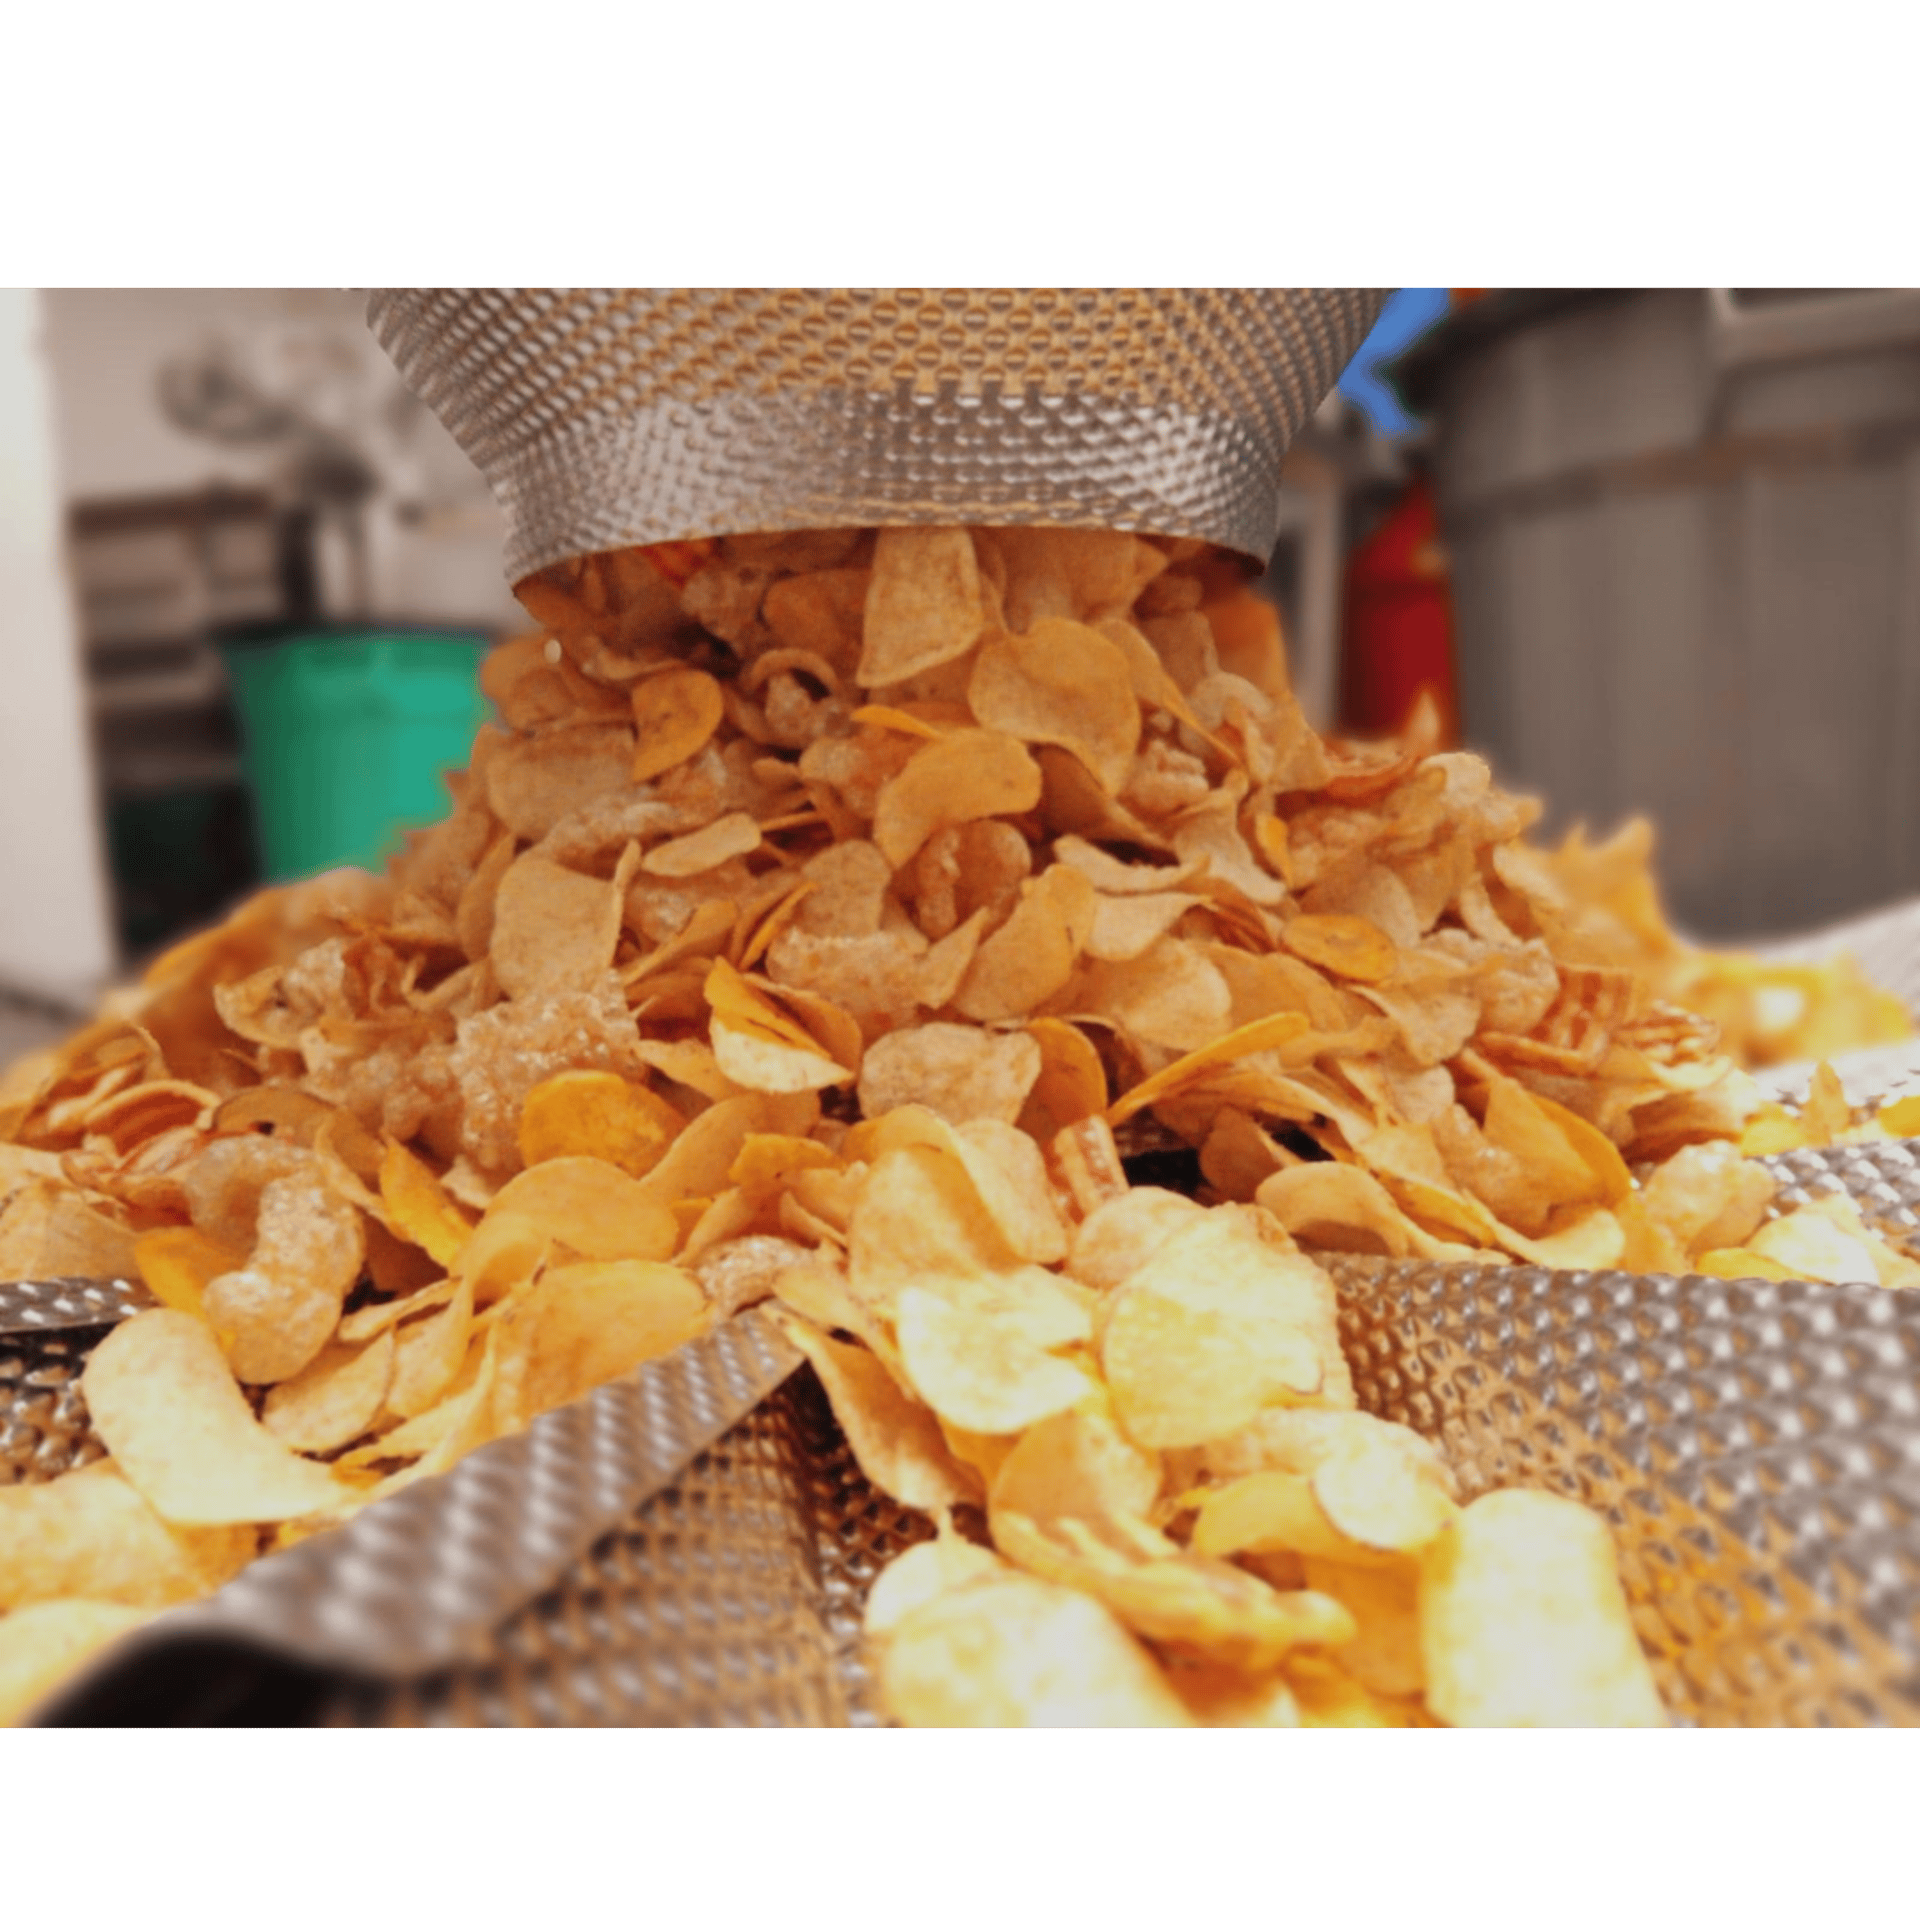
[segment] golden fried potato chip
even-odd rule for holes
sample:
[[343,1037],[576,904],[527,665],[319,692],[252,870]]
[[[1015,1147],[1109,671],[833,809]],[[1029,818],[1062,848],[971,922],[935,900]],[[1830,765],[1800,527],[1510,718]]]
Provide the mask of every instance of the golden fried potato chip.
[[612,963],[621,931],[624,889],[573,872],[534,852],[519,857],[501,878],[494,904],[489,954],[499,986],[511,996],[589,990]]
[[1151,1657],[1098,1601],[1080,1592],[1023,1575],[1007,1573],[979,1578],[928,1600],[896,1622],[883,1644],[878,1680],[887,1714],[907,1727],[1179,1727],[1193,1724],[1179,1696]]
[[510,740],[499,745],[485,761],[485,788],[491,811],[522,841],[537,842],[569,815],[628,786],[633,755],[633,731],[623,724],[572,727]]
[[387,1142],[379,1169],[380,1191],[392,1232],[426,1252],[441,1268],[451,1269],[473,1232],[473,1226],[459,1206],[448,1196],[440,1180],[413,1154],[397,1141]]
[[1092,961],[1086,969],[1080,997],[1084,1010],[1112,1020],[1132,1041],[1189,1054],[1224,1038],[1231,1023],[1231,994],[1220,971],[1191,942],[1165,938],[1136,960],[1121,962]]
[[1418,1571],[1411,1565],[1401,1568],[1361,1567],[1343,1561],[1308,1559],[1303,1563],[1306,1585],[1340,1604],[1356,1623],[1356,1637],[1333,1652],[1332,1658],[1373,1693],[1396,1698],[1420,1696],[1426,1683],[1421,1655]]
[[948,1294],[911,1286],[898,1293],[893,1308],[902,1363],[916,1394],[944,1420],[977,1434],[1014,1434],[1085,1399],[1094,1388],[1088,1374],[1070,1362],[1053,1357],[1012,1318],[987,1306],[975,1309]]
[[858,1464],[868,1480],[903,1505],[928,1513],[943,1513],[956,1504],[977,1502],[981,1493],[975,1477],[951,1454],[934,1414],[903,1391],[882,1362],[864,1348],[841,1340],[792,1314],[782,1321],[788,1337],[811,1363]]
[[297,1456],[256,1421],[207,1324],[190,1315],[163,1308],[141,1314],[116,1326],[91,1354],[82,1377],[82,1390],[93,1425],[119,1468],[163,1518],[183,1526],[226,1526],[244,1522],[292,1519],[338,1506],[348,1491],[329,1469]]
[[532,1357],[525,1390],[528,1416],[568,1403],[666,1353],[705,1329],[709,1318],[705,1297],[697,1283],[677,1268],[637,1259],[570,1266],[546,1275],[534,1289],[532,1299]]
[[888,1309],[900,1289],[939,1274],[966,1276],[1010,1269],[1023,1264],[999,1229],[962,1162],[941,1148],[909,1145],[882,1153],[871,1165],[851,1225],[849,1240],[850,1277],[856,1294],[869,1306]]
[[1122,1623],[1149,1640],[1197,1653],[1246,1672],[1270,1671],[1298,1649],[1340,1646],[1353,1637],[1354,1623],[1337,1602],[1314,1592],[1280,1592],[1245,1570],[1179,1548],[1147,1523],[1107,1517],[1091,1521],[1071,1517],[1041,1522],[1019,1512],[996,1508],[991,1515],[995,1547],[1024,1570],[1098,1598]]
[[465,1360],[473,1322],[474,1281],[470,1272],[458,1280],[449,1301],[430,1312],[411,1317],[396,1328],[393,1371],[386,1402],[387,1411],[404,1421],[435,1407],[451,1390]]
[[324,1349],[302,1372],[270,1389],[260,1419],[267,1431],[299,1454],[327,1454],[343,1448],[367,1432],[386,1405],[394,1377],[395,1340],[387,1331],[363,1346],[333,1344]]
[[578,1156],[564,1156],[541,1162],[508,1181],[489,1206],[486,1219],[513,1214],[553,1239],[592,1261],[659,1260],[668,1257],[676,1247],[679,1233],[666,1198],[605,1161]]
[[1040,769],[1025,745],[1005,733],[984,729],[958,730],[918,750],[881,790],[873,818],[872,841],[896,870],[906,865],[932,835],[944,828],[994,816],[1027,813],[1039,803],[1042,787]]
[[1316,1396],[1327,1377],[1323,1354],[1332,1334],[1332,1283],[1304,1257],[1280,1254],[1264,1242],[1242,1208],[1221,1207],[1174,1233],[1116,1290],[1100,1349],[1119,1420],[1136,1443],[1151,1448],[1197,1445],[1241,1427],[1266,1405]]
[[967,653],[981,636],[989,617],[972,535],[964,528],[884,527],[876,537],[870,583],[865,594],[862,652],[854,678],[862,688],[893,686]]
[[887,1633],[918,1607],[979,1578],[1008,1571],[1006,1564],[994,1553],[948,1532],[934,1539],[920,1541],[883,1567],[868,1591],[862,1622],[866,1634],[877,1636]]
[[1020,1019],[1059,995],[1070,983],[1096,908],[1092,885],[1071,869],[1056,867],[1022,884],[1019,901],[1004,925],[982,942],[953,999],[954,1008],[969,1019],[982,1023]]
[[67,1598],[108,1601],[142,1607],[162,1607],[202,1596],[239,1571],[256,1553],[253,1532],[245,1527],[182,1528],[169,1525],[127,1481],[113,1461],[98,1461],[46,1482],[0,1486],[0,1612],[48,1600]]
[[1107,1292],[1122,1285],[1171,1237],[1206,1214],[1198,1202],[1163,1188],[1141,1187],[1124,1191],[1095,1208],[1076,1226],[1064,1271],[1081,1284]]
[[724,707],[720,686],[711,676],[694,668],[674,668],[642,678],[634,686],[630,697],[637,741],[628,774],[634,784],[644,784],[692,759],[710,741],[723,719]]
[[692,832],[664,842],[646,852],[638,864],[645,873],[664,878],[688,878],[714,872],[728,862],[756,851],[762,843],[762,827],[749,813],[736,811],[725,815]]
[[976,655],[966,695],[979,724],[1033,743],[1057,745],[1076,755],[1109,793],[1117,794],[1126,782],[1140,736],[1140,711],[1129,682],[1126,660],[1112,641],[1095,629],[1070,619],[1042,618],[1023,633],[1005,633],[988,638]]
[[685,1123],[670,1104],[643,1084],[604,1070],[573,1070],[540,1082],[527,1093],[519,1121],[518,1144],[523,1163],[530,1166],[555,1158],[585,1157],[602,1160],[637,1178],[655,1167]]
[[1026,1428],[1000,1468],[990,1487],[991,1510],[1020,1513],[1033,1520],[1120,1518],[1145,1521],[1151,1513],[1162,1487],[1162,1470],[1158,1457],[1131,1442],[1111,1417],[1093,1403],[1084,1403]]
[[1289,1167],[1268,1177],[1257,1187],[1254,1200],[1304,1244],[1327,1250],[1440,1260],[1459,1259],[1462,1249],[1427,1232],[1401,1212],[1380,1182],[1363,1168],[1330,1161]]
[[1109,1124],[1115,1125],[1164,1097],[1203,1080],[1215,1067],[1284,1045],[1309,1031],[1309,1020],[1301,1013],[1287,1011],[1256,1018],[1192,1049],[1176,1062],[1132,1086],[1106,1113]]
[[979,1117],[1008,1122],[1017,1120],[1042,1071],[1042,1049],[1028,1032],[994,1033],[953,1023],[933,1022],[884,1035],[865,1051],[858,1082],[861,1111],[870,1120],[907,1104],[923,1105],[956,1125]]
[[1377,984],[1391,978],[1399,962],[1392,942],[1370,921],[1344,914],[1300,914],[1286,924],[1281,937],[1290,952],[1334,975],[1368,984]]
[[1532,1489],[1509,1489],[1486,1494],[1466,1507],[1421,1561],[1419,1610],[1427,1703],[1442,1720],[1454,1726],[1663,1726],[1667,1720],[1632,1625],[1605,1521],[1572,1502]]
[[163,1306],[204,1315],[203,1295],[208,1284],[237,1265],[234,1252],[192,1226],[152,1228],[134,1241],[134,1262],[140,1278]]

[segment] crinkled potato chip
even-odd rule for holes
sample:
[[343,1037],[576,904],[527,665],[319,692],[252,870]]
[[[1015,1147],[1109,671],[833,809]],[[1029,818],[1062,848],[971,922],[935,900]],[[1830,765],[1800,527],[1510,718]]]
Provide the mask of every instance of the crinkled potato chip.
[[1512,1489],[1486,1494],[1464,1509],[1421,1564],[1420,1627],[1429,1706],[1443,1721],[1456,1726],[1663,1726],[1667,1720],[1632,1625],[1605,1522],[1575,1503],[1535,1490]]
[[327,1468],[300,1458],[256,1422],[207,1324],[171,1309],[155,1309],[116,1326],[88,1358],[81,1387],[93,1425],[115,1463],[162,1517],[179,1525],[204,1527],[299,1518],[340,1505],[348,1490]]
[[510,1215],[524,1220],[555,1241],[594,1261],[659,1260],[673,1253],[679,1236],[668,1202],[619,1169],[595,1158],[569,1156],[544,1161],[522,1172],[500,1190],[488,1208],[487,1219]]
[[930,1600],[898,1620],[883,1644],[878,1681],[888,1714],[908,1727],[1175,1727],[1193,1724],[1178,1695],[1152,1658],[1098,1601],[1071,1589],[1012,1572],[973,1581]]
[[582,1069],[564,1072],[534,1086],[526,1096],[519,1121],[518,1142],[522,1160],[528,1167],[554,1158],[587,1157],[602,1160],[637,1178],[657,1164],[684,1125],[682,1117],[666,1100],[639,1082],[605,1070]]
[[943,1420],[980,1434],[1012,1434],[1086,1399],[1093,1386],[1086,1372],[1069,1362],[1052,1356],[1009,1317],[986,1309],[972,1311],[951,1296],[908,1287],[895,1300],[896,1331],[903,1365],[916,1392]]
[[628,776],[639,786],[692,759],[711,739],[721,723],[725,709],[719,685],[709,674],[687,667],[651,675],[637,682],[630,697],[637,738]]
[[161,1607],[199,1597],[239,1571],[255,1554],[253,1531],[243,1527],[180,1528],[164,1521],[110,1460],[72,1470],[51,1481],[0,1486],[0,1612],[60,1598],[108,1601],[139,1607]]

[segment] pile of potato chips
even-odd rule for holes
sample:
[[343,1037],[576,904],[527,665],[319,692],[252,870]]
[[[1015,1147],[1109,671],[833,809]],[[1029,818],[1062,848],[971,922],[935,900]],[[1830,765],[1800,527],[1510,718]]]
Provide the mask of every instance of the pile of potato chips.
[[[1270,1723],[1656,1717],[1599,1523],[1542,1495],[1501,1494],[1457,1510],[1444,1468],[1417,1440],[1355,1412],[1314,1247],[1472,1261],[1915,1283],[1917,1268],[1836,1202],[1773,1219],[1773,1184],[1752,1153],[1871,1128],[1825,1083],[1802,1117],[1767,1109],[1700,1006],[1731,1010],[1750,1060],[1801,1037],[1887,1037],[1895,1015],[1832,967],[1787,982],[1701,961],[1664,928],[1639,831],[1543,853],[1522,838],[1538,809],[1499,790],[1473,755],[1321,739],[1291,699],[1276,619],[1231,559],[1189,541],[1035,529],[888,528],[701,541],[589,557],[521,585],[540,631],[496,649],[482,676],[504,724],[482,730],[446,822],[415,836],[382,877],[344,872],[267,894],[167,956],[80,1035],[0,1082],[0,1278],[139,1274],[162,1303],[107,1337],[83,1383],[106,1462],[0,1499],[0,1662],[56,1662],[658,1354],[745,1305],[777,1296],[875,1482],[929,1512],[986,1516],[905,1558],[874,1593],[889,1699],[900,1719],[1118,1717]],[[1523,1646],[1507,1591],[1548,1627]],[[1751,1012],[1792,985],[1797,1014]]]

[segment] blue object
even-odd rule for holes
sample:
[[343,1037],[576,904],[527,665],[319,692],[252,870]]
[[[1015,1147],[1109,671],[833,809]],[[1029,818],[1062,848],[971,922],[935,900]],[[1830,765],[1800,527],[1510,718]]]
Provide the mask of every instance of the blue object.
[[1340,393],[1365,413],[1379,431],[1391,438],[1409,433],[1416,424],[1377,369],[1380,362],[1394,358],[1446,316],[1450,302],[1447,288],[1401,288],[1390,296],[1376,324],[1337,383]]

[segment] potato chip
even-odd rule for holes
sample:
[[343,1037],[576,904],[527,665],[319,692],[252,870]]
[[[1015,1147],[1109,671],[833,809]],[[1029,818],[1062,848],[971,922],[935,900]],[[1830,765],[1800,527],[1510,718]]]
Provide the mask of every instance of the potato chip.
[[1139,959],[1118,963],[1094,961],[1086,969],[1080,998],[1085,1009],[1113,1020],[1128,1037],[1146,1045],[1189,1053],[1221,1039],[1231,1023],[1231,994],[1219,970],[1189,943],[1165,938]]
[[865,1633],[876,1636],[889,1632],[918,1607],[979,1578],[1008,1572],[1005,1562],[989,1550],[945,1532],[937,1538],[920,1542],[885,1564],[867,1592],[863,1620]]
[[518,1142],[522,1161],[529,1166],[554,1158],[584,1157],[602,1160],[638,1178],[657,1164],[685,1123],[671,1105],[643,1084],[612,1072],[574,1069],[542,1082],[527,1093],[519,1121]]
[[49,1600],[68,1598],[107,1601],[142,1607],[161,1607],[200,1597],[232,1576],[255,1555],[254,1535],[245,1527],[177,1528],[164,1521],[110,1461],[98,1461],[46,1482],[0,1486],[0,1612]]
[[0,1282],[57,1275],[77,1279],[109,1279],[123,1277],[134,1269],[134,1234],[78,1194],[47,1180],[37,1180],[0,1199]]
[[962,528],[884,527],[876,537],[871,578],[865,597],[862,650],[855,677],[861,687],[892,686],[967,653],[981,636],[989,617],[971,533]]
[[980,1434],[1012,1434],[1084,1400],[1093,1387],[1086,1373],[1069,1362],[1054,1358],[1002,1314],[970,1309],[947,1296],[908,1286],[894,1300],[895,1325],[903,1364],[917,1395],[943,1419]]
[[1454,1726],[1662,1726],[1667,1722],[1620,1589],[1612,1541],[1603,1520],[1574,1503],[1529,1488],[1487,1493],[1464,1509],[1421,1564],[1420,1632],[1429,1706],[1443,1720]]
[[1326,1381],[1324,1350],[1332,1338],[1332,1285],[1307,1259],[1277,1253],[1263,1242],[1243,1209],[1219,1208],[1171,1235],[1116,1291],[1102,1342],[1102,1359],[1121,1424],[1138,1444],[1151,1448],[1194,1445],[1233,1431],[1268,1404],[1314,1396]]
[[981,1117],[1010,1122],[1017,1119],[1041,1072],[1042,1052],[1036,1040],[1026,1033],[991,1033],[952,1023],[935,1022],[884,1036],[866,1050],[859,1076],[860,1111],[870,1119],[907,1104],[923,1105],[955,1124]]
[[1042,618],[1024,632],[989,637],[976,654],[968,687],[968,701],[979,724],[1033,743],[1058,745],[1075,755],[1111,794],[1125,784],[1140,737],[1140,711],[1128,680],[1126,662],[1112,641],[1095,629],[1070,619]]
[[1175,1727],[1193,1724],[1180,1699],[1155,1662],[1098,1601],[1070,1589],[1008,1572],[969,1582],[918,1606],[896,1623],[883,1645],[878,1674],[882,1703],[892,1717],[908,1727]]
[[260,1421],[267,1431],[299,1454],[327,1454],[343,1448],[369,1430],[386,1404],[394,1376],[395,1337],[388,1331],[362,1346],[335,1344],[326,1348],[300,1373],[272,1388],[264,1403]]
[[163,1306],[204,1315],[203,1295],[208,1284],[237,1265],[234,1252],[193,1227],[166,1227],[148,1230],[134,1241],[134,1263],[140,1278]]
[[116,1326],[90,1355],[80,1384],[95,1429],[123,1474],[165,1519],[184,1526],[217,1526],[296,1518],[337,1506],[348,1491],[327,1468],[297,1456],[256,1422],[208,1326],[191,1315],[157,1308]]
[[504,873],[497,891],[488,953],[500,986],[510,996],[586,990],[611,966],[620,934],[623,892],[601,881],[582,876],[531,852],[518,858]]
[[645,1188],[631,1176],[602,1161],[575,1155],[543,1161],[515,1177],[494,1197],[485,1217],[516,1216],[591,1261],[660,1260],[673,1253],[679,1236],[665,1194]]
[[1020,901],[1004,925],[981,945],[952,1001],[955,1009],[973,1021],[983,1022],[1018,1019],[1058,996],[1068,985],[1093,916],[1095,900],[1090,884],[1070,869],[1054,868],[1022,886]]
[[449,1301],[431,1312],[410,1317],[395,1329],[393,1370],[386,1403],[388,1412],[405,1421],[438,1404],[451,1390],[465,1358],[473,1322],[474,1281],[470,1273],[458,1280]]
[[0,1726],[15,1726],[110,1643],[152,1618],[150,1608],[94,1599],[62,1598],[26,1605],[0,1620]]
[[1006,734],[985,729],[960,730],[920,749],[880,791],[873,819],[872,841],[897,871],[913,857],[930,836],[941,829],[997,815],[1026,813],[1039,802],[1042,788],[1040,770],[1024,744]]
[[1404,1215],[1378,1181],[1363,1168],[1326,1161],[1286,1168],[1261,1182],[1254,1199],[1302,1243],[1326,1250],[1443,1260],[1459,1258],[1459,1246],[1433,1236]]
[[1103,1290],[1118,1288],[1174,1235],[1205,1216],[1205,1210],[1193,1200],[1163,1188],[1143,1187],[1124,1191],[1087,1214],[1074,1231],[1065,1264],[1066,1273],[1081,1284]]
[[548,1274],[534,1290],[531,1312],[532,1358],[525,1390],[527,1416],[568,1403],[682,1344],[707,1325],[707,1303],[699,1286],[679,1269],[635,1259],[575,1265]]
[[425,1164],[398,1142],[387,1142],[379,1173],[381,1193],[391,1228],[398,1236],[421,1248],[443,1268],[454,1266],[474,1227]]
[[566,817],[629,784],[634,735],[626,725],[574,727],[510,740],[500,745],[486,761],[485,788],[492,812],[522,841],[539,841]]
[[628,774],[634,784],[644,784],[692,759],[709,742],[722,720],[724,708],[720,687],[710,675],[691,668],[675,668],[637,681],[630,697],[637,739]]
[[783,1323],[788,1336],[812,1364],[863,1475],[877,1487],[905,1506],[929,1513],[945,1512],[955,1504],[978,1501],[981,1492],[973,1476],[952,1457],[932,1412],[903,1393],[881,1361],[862,1347],[840,1340],[791,1315]]
[[1314,1592],[1278,1592],[1247,1571],[1178,1548],[1146,1523],[1105,1517],[1093,1522],[1070,1517],[1041,1523],[1020,1512],[995,1509],[991,1518],[995,1545],[1015,1564],[1046,1579],[1094,1596],[1126,1625],[1149,1640],[1200,1653],[1244,1672],[1270,1671],[1299,1648],[1339,1646],[1354,1636],[1354,1624],[1337,1602]]
[[1163,1483],[1159,1458],[1132,1443],[1109,1416],[1094,1405],[1082,1404],[1028,1427],[1003,1462],[990,1488],[991,1511],[1017,1512],[1033,1520],[1121,1518],[1144,1521],[1151,1514]]
[[665,878],[684,878],[710,873],[729,861],[757,851],[762,841],[762,827],[750,814],[735,811],[722,816],[695,831],[662,843],[646,852],[639,864],[645,873]]
[[1281,935],[1287,947],[1299,957],[1338,976],[1374,985],[1391,977],[1399,961],[1390,939],[1372,922],[1345,914],[1300,914],[1286,924]]
[[1286,1044],[1310,1030],[1306,1016],[1291,1011],[1271,1014],[1250,1021],[1193,1048],[1168,1067],[1135,1084],[1108,1109],[1107,1119],[1115,1125],[1169,1094],[1204,1079],[1214,1067]]

